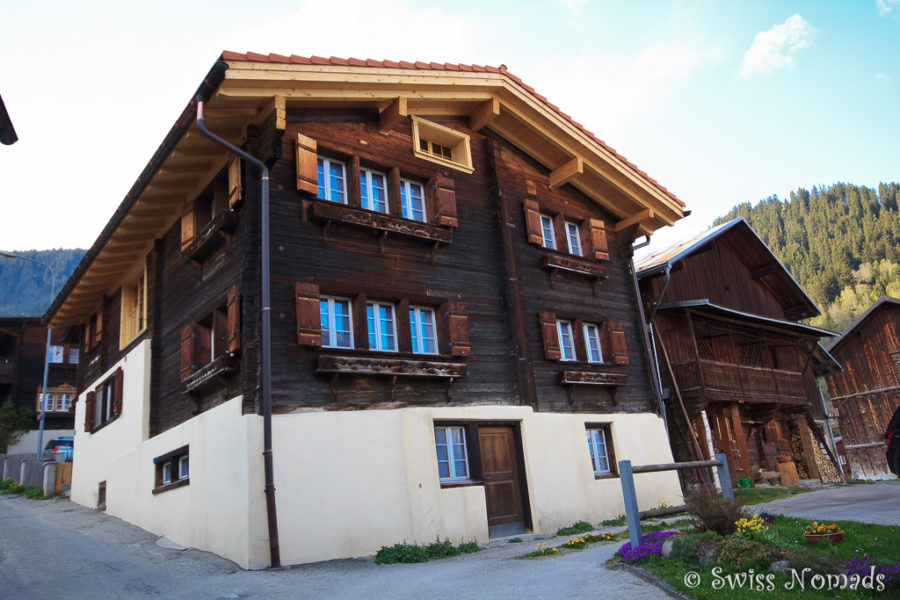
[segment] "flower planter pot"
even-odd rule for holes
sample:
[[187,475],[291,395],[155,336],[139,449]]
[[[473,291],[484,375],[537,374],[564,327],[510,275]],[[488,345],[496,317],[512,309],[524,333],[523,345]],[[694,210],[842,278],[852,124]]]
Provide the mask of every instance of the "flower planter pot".
[[809,544],[816,545],[824,538],[828,538],[833,544],[841,543],[843,536],[842,530],[824,534],[803,534]]

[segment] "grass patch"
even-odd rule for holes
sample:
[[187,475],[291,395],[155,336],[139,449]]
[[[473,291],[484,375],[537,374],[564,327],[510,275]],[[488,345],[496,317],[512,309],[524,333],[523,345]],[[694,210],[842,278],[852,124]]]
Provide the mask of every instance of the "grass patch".
[[569,551],[580,550],[592,544],[617,540],[618,535],[613,533],[603,533],[598,535],[592,534],[588,534],[570,539],[564,544],[552,547],[545,543],[539,542],[536,550],[523,555],[517,558],[535,558],[551,556],[567,553]]
[[616,518],[602,521],[600,526],[609,527],[622,526],[626,524],[627,520],[625,514],[619,514]]
[[655,524],[641,524],[641,529],[643,533],[675,529],[679,530],[684,529],[693,529],[694,527],[693,521],[689,518],[684,518],[669,522],[665,520]]
[[557,534],[558,536],[575,535],[588,532],[594,530],[594,526],[585,521],[579,521],[569,526],[558,529]]
[[524,541],[520,538],[516,537],[509,540],[508,539],[508,543],[521,543]]
[[769,502],[776,499],[787,497],[811,491],[811,489],[801,486],[792,486],[786,488],[782,487],[764,488],[739,488],[734,490],[735,498],[744,500],[744,505],[752,505]]
[[[723,537],[710,532],[702,534],[685,533],[674,537],[674,554],[666,559],[656,551],[641,553],[633,563],[648,570],[691,598],[715,600],[723,597],[741,599],[771,598],[776,599],[832,599],[873,598],[872,589],[844,589],[841,577],[849,572],[857,572],[864,577],[873,565],[893,579],[885,591],[874,597],[895,597],[900,586],[900,551],[896,542],[900,535],[900,527],[860,523],[853,521],[835,521],[844,533],[843,542],[834,545],[824,540],[817,545],[810,545],[803,536],[808,520],[777,516],[766,531],[738,533]],[[785,560],[790,570],[784,573],[769,571],[771,562]],[[699,585],[691,587],[685,584],[686,575],[692,572],[699,576]],[[713,561],[703,567],[697,560],[703,553]],[[832,588],[828,589],[828,575],[833,577]],[[737,585],[740,576],[745,578],[742,585]],[[814,576],[819,576],[818,585],[813,583]]]
[[420,546],[416,544],[399,543],[389,547],[384,546],[375,554],[375,564],[420,563],[456,556],[462,553],[473,553],[481,549],[477,542],[465,542],[455,546],[448,540],[440,541],[439,539],[434,542],[425,546]]

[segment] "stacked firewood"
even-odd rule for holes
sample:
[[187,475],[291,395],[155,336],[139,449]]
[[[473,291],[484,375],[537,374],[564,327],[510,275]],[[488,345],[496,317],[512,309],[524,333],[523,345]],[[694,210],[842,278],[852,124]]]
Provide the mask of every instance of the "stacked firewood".
[[794,429],[791,435],[792,454],[795,460],[799,479],[809,479],[809,474],[806,465],[806,456],[800,434],[799,429]]

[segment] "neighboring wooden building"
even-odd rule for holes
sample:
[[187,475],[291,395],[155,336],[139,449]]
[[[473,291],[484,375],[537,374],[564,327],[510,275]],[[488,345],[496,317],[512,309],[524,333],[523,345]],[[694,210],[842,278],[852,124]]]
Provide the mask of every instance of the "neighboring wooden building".
[[826,377],[829,392],[838,416],[844,448],[853,478],[893,477],[886,460],[883,436],[890,420],[900,401],[900,299],[883,295],[852,324],[830,347],[829,351],[844,367],[843,371]]
[[[0,317],[0,404],[9,400],[16,406],[31,407],[39,419],[39,399],[43,378],[43,367],[42,358],[45,354],[47,329],[41,325],[41,317]],[[78,344],[66,344],[63,331],[54,331],[52,335],[50,365],[48,373],[48,410],[45,420],[45,429],[72,429],[74,422],[74,394],[78,356]],[[32,428],[37,429],[39,424],[36,418]]]
[[[225,53],[201,85],[207,126],[268,164],[270,196],[273,443],[281,556],[286,564],[370,554],[392,543],[473,540],[522,531],[549,532],[580,519],[600,521],[624,510],[615,459],[645,464],[672,460],[654,389],[632,263],[632,242],[684,216],[681,202],[502,67],[384,62]],[[83,337],[72,500],[107,511],[184,544],[214,551],[250,569],[269,565],[263,486],[261,369],[260,172],[199,135],[192,100],[50,310],[52,326],[69,328]],[[661,473],[637,478],[642,509],[681,498],[676,475]]]
[[836,463],[822,460],[820,447],[829,448],[817,420],[825,418],[816,377],[840,368],[817,341],[835,334],[797,322],[820,313],[810,298],[744,220],[738,218],[642,260],[637,264],[643,307],[651,325],[666,402],[667,423],[676,460],[695,460],[709,457],[711,447],[727,455],[732,478],[748,477],[753,481],[766,480],[780,473],[782,482],[803,477],[830,479],[837,476]]

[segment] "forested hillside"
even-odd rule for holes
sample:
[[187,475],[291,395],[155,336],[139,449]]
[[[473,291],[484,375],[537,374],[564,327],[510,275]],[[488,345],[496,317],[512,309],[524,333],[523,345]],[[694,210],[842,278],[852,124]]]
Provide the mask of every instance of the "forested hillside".
[[[0,316],[42,316],[48,307],[51,299],[51,274],[46,268],[28,261],[12,258],[0,257]],[[3,252],[40,261],[47,264],[54,270],[56,277],[56,291],[58,292],[86,252],[84,249],[54,249],[50,250],[4,251]]]
[[884,293],[900,298],[900,183],[879,184],[877,191],[866,187],[839,183],[826,188],[801,189],[791,193],[788,201],[771,196],[753,207],[748,203],[740,204],[714,223],[719,224],[741,216],[748,222],[822,309],[823,315],[810,321],[810,324],[840,332]]

